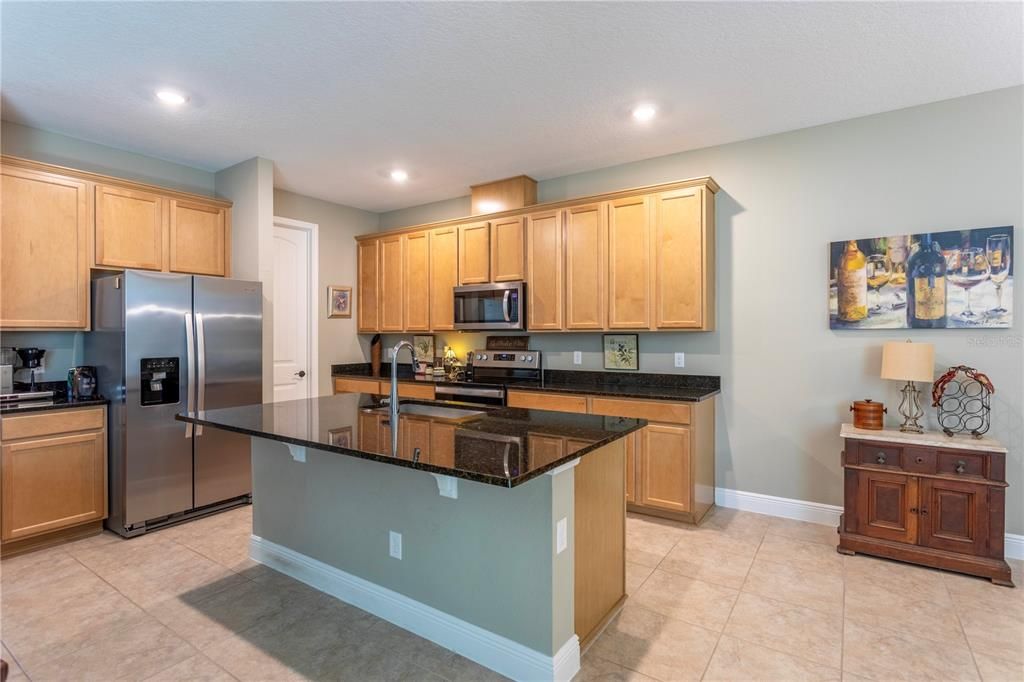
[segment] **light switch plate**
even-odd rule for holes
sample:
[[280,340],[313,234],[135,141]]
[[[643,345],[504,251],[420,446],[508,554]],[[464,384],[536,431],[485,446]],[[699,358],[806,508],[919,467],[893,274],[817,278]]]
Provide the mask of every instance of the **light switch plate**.
[[394,531],[389,531],[389,553],[391,557],[401,560],[402,558],[402,535]]
[[685,366],[685,354],[682,352],[675,352],[674,355],[674,366],[677,368],[681,368]]
[[567,519],[564,517],[558,521],[556,525],[556,553],[561,554],[567,547]]
[[582,365],[582,355],[581,351],[573,351],[573,361],[574,365]]

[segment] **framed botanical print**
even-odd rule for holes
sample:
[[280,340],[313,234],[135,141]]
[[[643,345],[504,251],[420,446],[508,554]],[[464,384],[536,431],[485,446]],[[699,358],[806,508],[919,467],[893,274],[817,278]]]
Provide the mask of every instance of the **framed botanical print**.
[[604,358],[604,368],[618,370],[639,370],[638,335],[634,334],[604,334],[603,338]]
[[330,285],[328,288],[328,318],[350,318],[352,315],[352,287],[348,286]]

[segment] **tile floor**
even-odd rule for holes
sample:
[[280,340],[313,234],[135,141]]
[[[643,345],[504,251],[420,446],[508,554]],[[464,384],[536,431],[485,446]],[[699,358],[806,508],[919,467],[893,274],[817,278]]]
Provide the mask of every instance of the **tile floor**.
[[[1024,681],[1024,589],[998,588],[983,580],[864,557],[843,557],[835,552],[835,532],[827,527],[720,509],[698,528],[631,514],[627,527],[627,606],[585,654],[577,682],[593,680],[1013,680]],[[244,508],[126,542],[110,534],[0,562],[0,637],[15,680],[361,680],[494,680],[499,676],[457,655],[248,560],[246,553],[252,509]],[[1015,578],[1020,581],[1022,564],[1014,561]]]

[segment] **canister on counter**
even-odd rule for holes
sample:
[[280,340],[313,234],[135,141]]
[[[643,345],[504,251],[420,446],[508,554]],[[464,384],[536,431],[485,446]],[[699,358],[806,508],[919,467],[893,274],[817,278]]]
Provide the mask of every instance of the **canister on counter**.
[[884,427],[884,414],[888,412],[882,403],[875,402],[869,398],[864,400],[854,401],[851,405],[849,410],[854,413],[853,422],[855,427],[870,430],[882,430]]

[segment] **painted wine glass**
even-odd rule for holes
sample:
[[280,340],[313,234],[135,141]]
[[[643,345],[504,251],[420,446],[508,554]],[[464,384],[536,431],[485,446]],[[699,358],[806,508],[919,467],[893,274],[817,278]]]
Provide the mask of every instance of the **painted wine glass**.
[[884,254],[872,254],[867,259],[866,267],[867,271],[867,280],[868,288],[874,292],[875,303],[869,308],[869,312],[877,314],[883,311],[881,300],[880,289],[890,281],[891,273],[891,266],[887,258]]
[[1009,276],[1011,265],[1012,247],[1009,234],[999,234],[988,237],[986,241],[986,253],[990,270],[990,278],[995,287],[997,299],[997,306],[986,312],[989,317],[1000,317],[1009,313],[1003,303],[1003,285]]
[[951,283],[964,289],[966,296],[966,302],[964,310],[953,317],[960,323],[973,326],[979,324],[981,316],[972,310],[971,303],[971,289],[988,279],[990,274],[989,263],[984,249],[977,247],[969,247],[954,253],[947,260],[947,275]]

